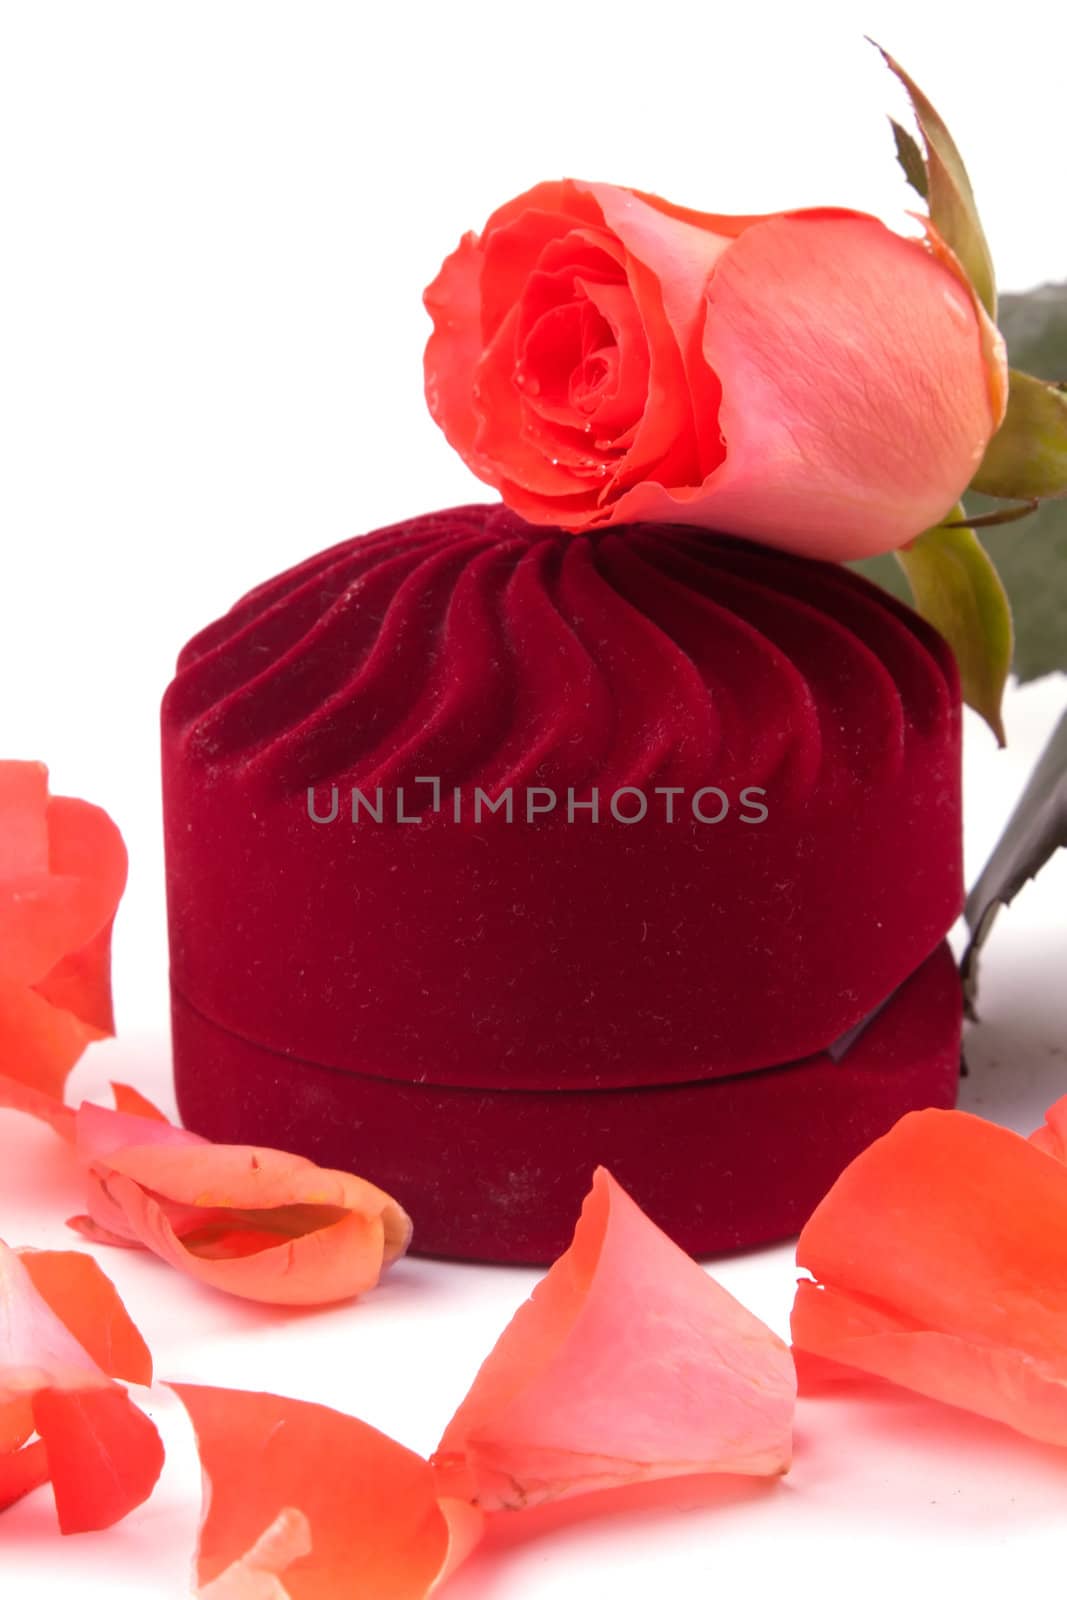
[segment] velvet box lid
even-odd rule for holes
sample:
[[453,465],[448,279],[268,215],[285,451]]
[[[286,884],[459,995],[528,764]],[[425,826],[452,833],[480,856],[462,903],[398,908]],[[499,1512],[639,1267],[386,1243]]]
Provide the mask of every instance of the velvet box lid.
[[163,706],[164,786],[176,1081],[185,1122],[213,1138],[278,1145],[363,1174],[396,1195],[413,1216],[417,1250],[486,1259],[545,1261],[564,1246],[594,1165],[602,1162],[686,1249],[703,1254],[782,1236],[797,1228],[844,1164],[908,1108],[953,1103],[958,1069],[960,988],[943,940],[962,903],[958,679],[949,648],[915,615],[848,571],[690,528],[639,525],[578,537],[530,526],[497,505],[440,512],[339,545],[261,586],[186,646]]

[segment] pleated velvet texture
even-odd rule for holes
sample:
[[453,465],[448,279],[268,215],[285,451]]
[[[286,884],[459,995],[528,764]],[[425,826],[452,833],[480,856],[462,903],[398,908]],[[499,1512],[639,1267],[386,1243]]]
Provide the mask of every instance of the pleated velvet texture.
[[[163,762],[176,1082],[184,1120],[215,1139],[278,1145],[361,1173],[394,1192],[414,1217],[416,1249],[482,1260],[545,1261],[566,1243],[594,1166],[601,1161],[686,1248],[704,1255],[781,1236],[797,1229],[843,1165],[910,1107],[952,1104],[958,1074],[960,990],[942,941],[962,904],[958,680],[948,647],[910,611],[847,571],[690,528],[639,525],[583,537],[531,527],[497,505],[442,511],[338,545],[259,587],[186,646],[163,705]],[[827,1049],[876,1011],[844,1055]]]

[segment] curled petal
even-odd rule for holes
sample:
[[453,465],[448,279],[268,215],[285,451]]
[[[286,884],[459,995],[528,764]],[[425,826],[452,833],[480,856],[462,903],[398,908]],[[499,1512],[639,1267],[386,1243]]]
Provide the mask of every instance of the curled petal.
[[352,1174],[320,1168],[308,1160],[271,1149],[216,1145],[163,1122],[83,1104],[77,1115],[78,1147],[90,1166],[90,1219],[75,1224],[91,1237],[140,1244],[200,1281],[253,1300],[292,1305],[323,1304],[354,1296],[375,1285],[384,1269],[406,1250],[411,1230],[408,1216],[387,1194]]
[[200,1281],[252,1300],[289,1305],[324,1304],[358,1295],[377,1283],[383,1271],[406,1251],[411,1235],[410,1218],[388,1194],[355,1175],[318,1167],[310,1161],[274,1149],[216,1145],[172,1124],[136,1091],[116,1085],[116,1097],[125,1110],[113,1110],[86,1102],[75,1112],[51,1096],[0,1076],[0,1103],[35,1114],[75,1145],[87,1171],[88,1215],[71,1218],[69,1225],[94,1243],[147,1249]]
[[441,1493],[491,1509],[524,1506],[600,1488],[685,1474],[728,1473],[770,1476],[789,1467],[796,1375],[784,1344],[660,1231],[602,1168],[598,1170],[571,1243],[505,1330],[443,1436],[433,1460]]
[[[202,1466],[209,1486],[196,1566],[204,1600],[259,1600],[259,1596],[285,1595],[294,1600],[332,1600],[343,1594],[418,1600],[430,1594],[476,1543],[481,1531],[481,1517],[438,1505],[432,1470],[421,1458],[364,1423],[322,1406],[268,1394],[173,1384],[195,1427]],[[249,1587],[248,1567],[272,1568],[284,1576],[277,1589]],[[245,1587],[212,1589],[220,1577],[235,1581],[243,1562]],[[299,1555],[300,1539],[311,1548]]]
[[1013,1132],[963,1112],[925,1111],[909,1114],[853,1162],[816,1210],[800,1236],[796,1258],[816,1281],[799,1283],[791,1322],[797,1350],[873,1374],[1001,1422],[1037,1439],[1067,1445],[1067,1168]]

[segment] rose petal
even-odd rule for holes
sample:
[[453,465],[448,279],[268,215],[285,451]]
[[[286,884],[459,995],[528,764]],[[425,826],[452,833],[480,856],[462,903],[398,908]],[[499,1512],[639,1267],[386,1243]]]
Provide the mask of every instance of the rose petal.
[[796,1348],[881,1377],[1002,1422],[1038,1439],[1067,1445],[1067,1170],[1015,1133],[963,1112],[926,1111],[909,1114],[851,1164],[816,1210],[798,1240],[797,1261],[816,1281],[799,1283],[792,1320]]
[[169,1120],[163,1112],[137,1090],[131,1086],[120,1082],[112,1082],[111,1086],[115,1101],[115,1107],[118,1113],[133,1116],[137,1116],[167,1124]]
[[279,1304],[323,1304],[357,1295],[376,1284],[383,1269],[407,1250],[411,1229],[406,1213],[383,1191],[351,1174],[320,1168],[308,1160],[271,1149],[217,1145],[165,1123],[85,1104],[77,1111],[77,1146],[90,1165],[90,1222],[75,1224],[89,1236],[134,1240],[200,1281],[250,1299]]
[[[48,769],[41,762],[0,760],[0,815],[5,821],[0,833],[0,883],[32,874],[45,874],[48,869],[48,831],[46,817],[48,794]],[[0,941],[0,960],[7,954],[7,945]]]
[[[46,767],[39,763],[0,761],[0,816],[7,839],[0,869],[0,973],[9,979],[40,986],[48,982],[55,969],[88,947],[111,923],[126,882],[127,858],[120,832],[105,811],[82,800],[48,795]],[[89,997],[89,1009],[102,1029],[110,1012],[108,1000],[95,991]],[[40,833],[43,826],[46,846],[43,858],[40,849]]]
[[1029,1144],[1063,1163],[1067,1163],[1067,1096],[1063,1096],[1046,1111],[1044,1124],[1029,1136]]
[[354,1175],[322,1168],[286,1152],[242,1146],[220,1146],[173,1125],[135,1091],[116,1086],[116,1097],[131,1110],[115,1111],[85,1101],[75,1113],[52,1097],[0,1077],[0,1103],[37,1115],[74,1143],[87,1168],[88,1215],[71,1218],[68,1225],[94,1243],[148,1248],[175,1267],[217,1288],[266,1303],[298,1305],[323,1304],[360,1294],[377,1283],[383,1270],[405,1253],[411,1237],[411,1219],[388,1194]]
[[[134,1238],[115,1233],[95,1221],[91,1215],[79,1214],[67,1219],[67,1226],[91,1243],[133,1250],[142,1248],[141,1242]],[[94,1188],[100,1188],[100,1180],[95,1178],[90,1180]]]
[[424,356],[425,394],[429,411],[450,442],[483,481],[495,486],[499,478],[495,468],[477,454],[475,443],[478,419],[471,403],[473,375],[482,351],[479,298],[482,261],[476,234],[467,233],[453,254],[445,260],[437,277],[424,293],[424,303],[436,323]]
[[311,1526],[303,1512],[287,1506],[248,1552],[200,1590],[201,1600],[287,1600],[289,1592],[278,1578],[293,1562],[312,1553]]
[[33,1116],[51,1126],[55,1132],[72,1143],[75,1136],[75,1113],[73,1108],[68,1106],[51,1094],[0,1074],[0,1109],[14,1109]]
[[7,1077],[60,1099],[67,1073],[89,1042],[113,1032],[110,981],[110,939],[112,922],[126,881],[127,857],[120,833],[105,812],[80,800],[48,797],[46,767],[34,762],[0,762],[0,1029],[0,1054]]
[[[113,1289],[94,1265],[72,1266],[69,1252],[29,1252],[24,1260],[0,1242],[0,1505],[51,1479],[61,1530],[67,1533],[110,1526],[147,1498],[161,1470],[164,1452],[155,1428],[93,1358],[98,1349],[110,1367],[144,1376],[150,1369],[147,1352]],[[32,1273],[40,1277],[45,1291],[38,1290]],[[74,1333],[88,1335],[88,1349]],[[25,1444],[34,1428],[40,1439]],[[56,1311],[70,1315],[71,1327]]]
[[105,1374],[147,1387],[152,1381],[152,1357],[112,1282],[92,1258],[80,1252],[25,1249],[15,1252],[40,1296]]
[[161,1116],[146,1116],[136,1111],[115,1110],[90,1102],[82,1102],[75,1115],[77,1149],[86,1163],[108,1164],[113,1155],[131,1147],[162,1147],[186,1149],[212,1149],[209,1141],[190,1131],[176,1126]]
[[49,1479],[49,1466],[46,1448],[42,1440],[37,1439],[8,1454],[0,1454],[0,1512],[15,1503],[33,1490],[46,1484]]
[[[421,1600],[451,1572],[481,1535],[481,1517],[437,1504],[433,1472],[424,1460],[364,1423],[323,1406],[267,1394],[173,1384],[195,1427],[202,1466],[209,1484],[197,1563],[199,1582],[208,1587],[279,1532],[278,1517],[296,1512],[305,1519],[311,1553],[289,1559],[281,1592],[296,1600],[333,1600],[344,1594],[373,1596],[377,1600]],[[248,1587],[233,1591],[243,1599],[263,1592]]]
[[98,1366],[33,1284],[29,1271],[16,1252],[0,1241],[0,1404],[29,1394],[43,1382],[80,1382],[84,1379],[98,1385],[108,1382]]
[[154,1426],[121,1389],[111,1386],[104,1388],[66,1389],[42,1388],[33,1399],[34,1421],[46,1450],[61,1532],[68,1534],[106,1528],[120,1520],[150,1496],[163,1466],[163,1445]]
[[0,977],[0,1056],[11,1078],[62,1103],[64,1087],[71,1070],[90,1043],[104,1037],[104,1033],[63,1008],[54,1005],[35,990]]
[[[508,202],[489,218],[480,236],[467,234],[423,297],[435,325],[425,355],[426,395],[432,415],[474,472],[503,493],[508,504],[533,520],[577,528],[612,519],[598,508],[649,472],[664,483],[693,484],[722,457],[717,425],[718,381],[700,353],[700,322],[707,271],[727,242],[713,232],[714,217],[695,227],[678,208],[651,209],[648,197],[610,186],[565,180],[542,184]],[[636,409],[638,418],[606,456],[601,447],[604,431],[593,424],[588,449],[581,448],[585,418],[575,417],[577,430],[539,426],[516,381],[523,300],[528,289],[538,299],[538,275],[543,261],[558,275],[571,255],[576,270],[587,264],[590,248],[607,253],[624,272],[633,312],[615,319],[632,354],[637,335],[642,349],[627,364],[626,395],[617,413],[605,414],[609,431]],[[611,456],[625,447],[625,459],[614,471]]]
[[725,462],[705,485],[705,496],[692,503],[714,527],[828,559],[845,560],[899,547],[936,523],[953,507],[975,471],[1000,418],[994,416],[981,328],[970,293],[920,242],[899,237],[871,217],[810,211],[771,219],[746,231],[721,258],[709,282],[703,349],[724,390],[719,419],[726,446]]
[[[668,486],[702,479],[722,462],[724,451],[717,422],[722,394],[718,373],[705,360],[702,347],[707,281],[715,265],[750,219],[706,216],[695,222],[696,213],[684,213],[657,198],[595,183],[588,187],[603,209],[605,219],[654,285],[672,335],[671,344],[653,337],[653,377],[659,376],[659,385],[650,391],[655,404],[647,410],[642,426],[652,434],[663,408],[662,389],[668,385],[688,392],[695,449],[691,478],[679,478],[675,467],[666,471],[660,463],[650,475]],[[651,465],[657,451],[635,449],[626,486],[636,481],[644,462]],[[657,366],[674,346],[680,354],[681,372],[666,366],[657,375]],[[648,316],[648,289],[642,303],[643,315]]]
[[789,1467],[796,1377],[787,1347],[663,1234],[603,1169],[598,1169],[571,1243],[503,1333],[447,1429],[433,1458],[440,1492],[491,1509],[524,1506],[614,1485],[687,1474],[720,1472],[771,1476]]
[[481,335],[485,342],[492,339],[502,321],[523,292],[527,279],[547,249],[576,230],[583,231],[587,239],[599,238],[603,220],[602,211],[585,186],[568,179],[543,182],[500,206],[488,219],[480,237],[487,265],[480,288]]

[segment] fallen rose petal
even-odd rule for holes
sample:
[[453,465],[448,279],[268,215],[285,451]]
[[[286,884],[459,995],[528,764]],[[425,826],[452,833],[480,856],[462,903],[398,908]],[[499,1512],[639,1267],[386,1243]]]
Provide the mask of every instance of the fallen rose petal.
[[1044,1124],[1029,1136],[1029,1142],[1032,1146],[1053,1157],[1062,1163],[1067,1164],[1067,1095],[1059,1099],[1046,1111]]
[[170,1122],[165,1114],[135,1088],[124,1083],[112,1081],[111,1086],[115,1101],[115,1107],[118,1113],[139,1116],[143,1118],[164,1123]]
[[654,1225],[602,1167],[596,1173],[572,1242],[513,1319],[482,1367],[432,1457],[440,1492],[491,1509],[526,1506],[606,1487],[673,1476],[716,1472],[770,1476],[789,1469],[796,1377],[787,1347]]
[[[95,1221],[92,1216],[82,1214],[67,1218],[67,1226],[88,1242],[116,1248],[135,1250],[144,1248],[139,1240],[110,1231]],[[90,1184],[99,1189],[99,1179],[92,1179]]]
[[86,1104],[76,1113],[77,1147],[89,1166],[89,1217],[72,1223],[86,1236],[102,1242],[138,1243],[202,1282],[254,1300],[289,1305],[324,1304],[358,1295],[376,1284],[383,1270],[406,1251],[412,1229],[408,1217],[391,1197],[364,1180],[276,1150],[214,1144],[167,1123]]
[[1,761],[0,766],[0,1054],[7,1078],[60,1100],[67,1075],[89,1042],[113,1033],[110,980],[110,938],[113,919],[126,882],[127,858],[120,832],[105,812],[83,801],[49,796],[47,767],[35,762]]
[[[438,1504],[432,1468],[420,1457],[364,1423],[323,1406],[267,1394],[172,1383],[193,1422],[208,1488],[196,1570],[204,1600],[259,1600],[262,1596],[285,1595],[294,1600],[334,1600],[349,1593],[379,1600],[417,1600],[431,1594],[480,1538],[482,1518],[468,1509]],[[264,1589],[254,1569],[266,1546],[281,1535],[282,1549],[276,1551],[273,1572],[284,1571],[284,1582]],[[307,1554],[290,1553],[293,1534],[311,1541]],[[214,1589],[220,1577],[244,1587]],[[293,1526],[294,1512],[307,1524]]]
[[13,1109],[30,1115],[50,1125],[57,1134],[71,1142],[74,1137],[74,1110],[52,1095],[0,1073],[0,1109]]
[[1067,1169],[1017,1134],[962,1111],[911,1112],[848,1167],[813,1214],[798,1240],[797,1261],[816,1281],[800,1281],[791,1320],[796,1349],[878,1376],[1001,1422],[1037,1439],[1067,1445]]
[[105,1374],[146,1387],[152,1383],[152,1362],[150,1353],[113,1284],[94,1259],[80,1252],[24,1249],[16,1252],[36,1291]]
[[149,1497],[161,1472],[164,1456],[162,1442],[152,1422],[119,1387],[67,1390],[50,1386],[39,1391],[33,1401],[34,1421],[46,1449],[61,1532],[70,1533],[102,1529],[113,1525]]
[[38,1439],[8,1453],[0,1453],[0,1512],[15,1503],[36,1488],[44,1486],[49,1480],[48,1456],[43,1441]]
[[[23,1259],[0,1242],[0,1506],[51,1480],[61,1531],[71,1533],[110,1526],[147,1498],[158,1478],[164,1450],[155,1427],[85,1347],[49,1301],[69,1311],[74,1327],[84,1334],[94,1315],[100,1320],[89,1341],[112,1369],[150,1375],[147,1353],[113,1289],[101,1287],[99,1268],[71,1267],[68,1252],[42,1252],[50,1261]],[[35,1286],[34,1271],[45,1285],[44,1293]]]
[[388,1266],[405,1253],[411,1237],[411,1219],[388,1194],[353,1174],[321,1168],[303,1158],[267,1148],[218,1145],[173,1125],[135,1090],[113,1085],[124,1111],[84,1102],[76,1112],[49,1095],[0,1077],[0,1103],[36,1115],[73,1143],[86,1166],[89,1214],[68,1219],[68,1225],[93,1243],[151,1250],[168,1263],[210,1285],[249,1299],[275,1304],[316,1305],[351,1298],[374,1286]]
[[290,1506],[282,1510],[271,1525],[247,1554],[235,1562],[200,1590],[201,1600],[288,1600],[288,1592],[278,1578],[294,1561],[310,1554],[312,1549],[310,1524],[303,1513]]
[[113,1154],[132,1147],[161,1146],[188,1149],[212,1149],[210,1141],[171,1123],[164,1117],[153,1117],[121,1109],[115,1110],[90,1102],[82,1102],[75,1113],[77,1149],[87,1163],[108,1164]]

